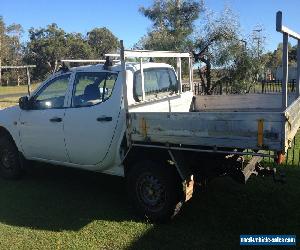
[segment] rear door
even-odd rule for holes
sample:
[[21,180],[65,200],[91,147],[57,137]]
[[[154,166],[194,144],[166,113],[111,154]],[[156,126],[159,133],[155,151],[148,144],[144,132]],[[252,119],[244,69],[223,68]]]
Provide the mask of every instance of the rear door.
[[78,72],[75,77],[73,89],[71,107],[66,110],[64,123],[65,129],[65,138],[68,154],[72,163],[84,165],[95,165],[101,163],[105,158],[111,144],[117,124],[120,111],[120,97],[113,94],[113,90],[117,77],[117,73],[105,72]]

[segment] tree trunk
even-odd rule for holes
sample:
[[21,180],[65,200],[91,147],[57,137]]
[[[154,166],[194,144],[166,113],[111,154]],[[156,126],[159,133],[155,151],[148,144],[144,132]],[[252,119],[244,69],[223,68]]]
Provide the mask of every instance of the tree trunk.
[[[202,91],[203,89],[205,93],[205,89],[206,83],[205,85],[205,80],[201,71],[201,69],[202,68],[198,67],[198,71],[201,83],[202,89]],[[200,89],[197,91],[200,92]]]
[[199,59],[206,64],[206,79],[205,94],[210,95],[211,95],[211,89],[212,91],[211,86],[211,64],[210,59],[202,57]]
[[19,71],[17,70],[16,74],[17,72],[17,85],[20,86],[20,80]]

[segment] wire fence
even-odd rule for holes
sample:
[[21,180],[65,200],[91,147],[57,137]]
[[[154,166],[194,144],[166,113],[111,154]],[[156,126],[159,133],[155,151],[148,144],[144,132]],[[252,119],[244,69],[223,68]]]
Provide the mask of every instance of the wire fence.
[[[300,167],[300,131],[298,131],[292,142],[291,148],[288,149],[284,160],[280,165],[283,166],[295,166]],[[275,162],[273,157],[271,157],[274,153],[275,152],[269,151],[268,151],[264,153],[266,153],[270,155],[270,157],[266,157],[263,158],[263,162],[270,164],[275,165]]]
[[[206,86],[204,85],[200,82],[194,82],[193,86],[194,94],[197,95],[206,95],[209,91],[209,94],[214,95],[233,94],[237,94],[258,93],[256,94],[265,93],[277,93],[282,92],[282,81],[280,80],[264,80],[255,84],[247,85],[246,85],[241,88],[241,86],[237,86],[231,85],[228,83],[220,84],[216,85],[208,91],[206,90]],[[290,79],[287,86],[288,88],[288,92],[295,92],[296,90],[296,79]],[[190,89],[190,85],[184,82],[182,88],[183,92],[191,90]]]

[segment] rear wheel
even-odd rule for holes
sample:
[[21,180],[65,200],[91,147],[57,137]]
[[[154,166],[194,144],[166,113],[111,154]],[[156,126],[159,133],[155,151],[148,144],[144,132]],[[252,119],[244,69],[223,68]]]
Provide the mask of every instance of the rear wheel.
[[5,136],[4,136],[0,138],[0,174],[3,178],[8,179],[17,179],[22,175],[21,158],[20,158],[18,150],[14,143],[9,137]]
[[183,203],[183,198],[182,185],[180,179],[173,166],[157,162],[145,161],[136,164],[130,171],[127,176],[128,190],[134,205],[137,210],[141,215],[154,222],[166,222],[173,218],[179,211]]

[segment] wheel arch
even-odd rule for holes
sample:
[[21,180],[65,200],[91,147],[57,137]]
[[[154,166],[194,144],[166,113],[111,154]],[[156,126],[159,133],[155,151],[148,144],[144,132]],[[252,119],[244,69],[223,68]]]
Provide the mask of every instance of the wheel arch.
[[132,147],[130,151],[126,157],[123,162],[124,166],[124,172],[125,176],[126,176],[137,162],[147,159],[150,160],[162,162],[166,162],[171,159],[169,154],[167,150],[165,149],[152,148],[138,147],[134,147],[136,146]]
[[18,149],[20,152],[20,150],[17,143],[16,142],[16,141],[12,135],[9,130],[0,124],[0,137],[7,136],[14,144]]

